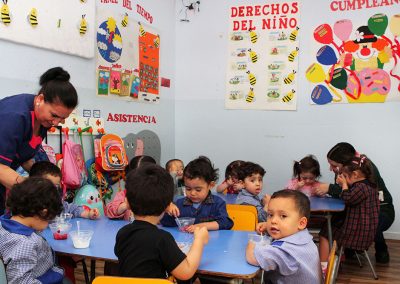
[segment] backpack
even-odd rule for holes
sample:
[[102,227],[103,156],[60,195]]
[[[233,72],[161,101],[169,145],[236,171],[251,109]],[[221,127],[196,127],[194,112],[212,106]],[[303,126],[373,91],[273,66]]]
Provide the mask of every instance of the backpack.
[[63,160],[61,169],[62,171],[62,179],[63,189],[65,193],[66,188],[72,189],[76,189],[82,186],[86,183],[87,179],[87,173],[84,159],[83,155],[82,146],[69,140],[68,133],[68,129],[65,133],[66,138],[63,144]]
[[103,170],[108,171],[119,171],[124,170],[128,163],[127,155],[125,149],[123,140],[117,135],[113,134],[106,134],[101,137],[100,141],[99,150],[101,161],[101,166]]

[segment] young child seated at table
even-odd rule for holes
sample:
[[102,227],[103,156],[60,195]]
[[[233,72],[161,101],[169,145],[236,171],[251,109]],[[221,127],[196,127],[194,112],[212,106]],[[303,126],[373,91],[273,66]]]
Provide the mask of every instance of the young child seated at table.
[[244,162],[240,167],[238,174],[239,184],[241,185],[242,189],[238,196],[236,200],[236,204],[249,205],[255,206],[257,210],[258,216],[258,221],[262,222],[266,221],[267,217],[267,212],[268,202],[271,196],[267,194],[261,199],[258,195],[262,192],[263,180],[263,176],[265,175],[265,171],[260,165],[250,162]]
[[232,162],[226,167],[225,174],[225,179],[221,184],[217,186],[216,191],[219,193],[223,193],[226,191],[227,194],[238,194],[242,188],[240,183],[238,183],[238,174],[237,174],[240,167],[244,162],[245,161],[240,160],[236,160]]
[[174,187],[173,179],[167,171],[159,166],[151,164],[146,164],[129,173],[127,177],[126,186],[126,197],[130,208],[133,212],[135,216],[135,220],[131,223],[121,228],[117,234],[114,250],[119,262],[120,275],[126,277],[159,278],[166,278],[171,275],[180,280],[188,280],[193,276],[199,266],[204,245],[208,243],[208,232],[206,228],[196,228],[194,231],[194,239],[189,251],[186,256],[178,246],[171,234],[157,227],[157,225],[165,210],[172,201],[173,197]]
[[293,177],[286,186],[287,189],[298,190],[302,192],[309,197],[315,195],[315,189],[319,187],[320,184],[317,179],[321,176],[320,171],[320,166],[318,160],[312,155],[308,155],[299,161],[295,161],[293,167]]
[[319,259],[318,250],[313,241],[313,238],[306,228],[307,224],[307,220],[310,214],[310,202],[306,195],[300,192],[286,189],[274,193],[271,197],[268,207],[268,217],[266,222],[260,223],[257,226],[258,233],[268,233],[272,239],[271,245],[256,244],[250,241],[249,242],[246,249],[246,258],[249,264],[260,266],[266,272],[265,277],[272,283],[296,283],[321,284],[321,271]]
[[183,161],[182,161],[178,159],[171,159],[166,163],[165,168],[171,175],[173,177],[175,186],[174,196],[181,196],[185,193],[184,192],[183,173],[184,167]]
[[[61,180],[62,174],[60,169],[54,164],[48,161],[40,161],[33,164],[30,171],[30,177],[40,177],[45,178],[51,181],[57,188],[61,190]],[[64,208],[63,212],[72,214],[75,218],[77,217],[95,219],[99,217],[99,212],[97,208],[88,210],[86,210],[81,206],[71,203],[65,202],[67,201],[62,200],[63,208]],[[62,197],[62,191],[60,190],[60,193]]]
[[[126,190],[121,190],[115,194],[114,199],[106,205],[105,210],[105,214],[108,218],[113,219],[119,219],[130,220],[132,216],[132,211],[128,209],[128,203],[126,199]],[[130,171],[134,170],[144,164],[148,163],[152,164],[156,164],[156,161],[152,157],[144,155],[140,155],[142,156],[137,156],[131,159],[131,160],[125,171],[127,176]]]
[[6,202],[6,206],[12,215],[4,215],[0,217],[0,256],[5,265],[6,269],[7,282],[10,284],[29,283],[63,283],[64,273],[62,268],[56,266],[54,262],[54,253],[48,243],[38,232],[42,231],[48,226],[48,222],[53,219],[62,212],[63,208],[58,190],[50,180],[37,177],[30,177],[19,184],[15,184],[10,191]]
[[[331,222],[333,239],[337,241],[338,245],[347,248],[355,250],[367,250],[374,240],[378,224],[379,208],[379,203],[378,190],[375,183],[373,167],[371,162],[364,154],[359,157],[355,157],[343,164],[341,172],[338,176],[336,181],[342,188],[341,198],[345,203],[345,210],[333,216]],[[329,246],[327,225],[319,232],[320,240],[319,250],[322,269],[326,270],[327,263],[329,255]]]
[[218,178],[218,169],[215,170],[210,160],[207,157],[201,156],[200,157],[192,161],[185,167],[183,175],[184,183],[185,185],[186,197],[177,200],[176,203],[177,208],[179,209],[177,213],[173,212],[169,209],[167,211],[169,215],[165,214],[161,221],[161,225],[170,227],[177,226],[175,219],[176,216],[185,217],[194,217],[195,221],[194,225],[188,226],[185,231],[193,233],[196,228],[205,227],[209,230],[230,230],[233,226],[233,222],[228,216],[225,201],[219,197],[211,194],[211,190],[215,185],[215,183]]

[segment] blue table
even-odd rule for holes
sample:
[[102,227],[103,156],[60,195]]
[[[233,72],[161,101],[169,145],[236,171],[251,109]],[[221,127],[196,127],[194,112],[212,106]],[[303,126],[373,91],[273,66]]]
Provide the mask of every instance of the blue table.
[[[247,264],[245,257],[245,249],[247,244],[248,232],[242,231],[220,230],[222,231],[209,231],[209,242],[205,247],[200,265],[198,269],[198,274],[207,274],[239,279],[253,278],[258,272],[260,268]],[[51,232],[48,228],[42,233],[43,237],[47,240],[52,248],[58,253],[69,255],[76,255],[86,257],[94,260],[98,259],[105,260],[117,261],[114,251],[115,238],[119,229],[129,223],[121,220],[111,220],[104,217],[99,220],[78,219],[80,222],[80,228],[93,230],[94,234],[89,248],[85,249],[75,249],[71,239],[61,240],[55,240]],[[180,232],[177,227],[173,228],[159,227],[172,234],[176,241],[182,242],[191,240],[193,235]],[[76,230],[76,219],[71,220],[73,226],[71,230]]]
[[[343,211],[345,207],[343,200],[334,198],[324,197],[309,197],[310,201],[310,208],[313,215],[323,215],[327,220],[328,232],[328,236],[330,247],[332,246],[332,230],[331,223],[332,213],[337,212]],[[227,194],[217,193],[216,195],[224,199],[227,204],[236,204],[237,194]]]

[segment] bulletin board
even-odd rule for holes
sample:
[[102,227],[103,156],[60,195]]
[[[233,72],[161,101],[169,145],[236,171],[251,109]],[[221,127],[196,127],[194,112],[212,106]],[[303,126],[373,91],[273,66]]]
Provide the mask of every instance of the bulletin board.
[[0,38],[6,40],[53,50],[88,58],[94,57],[94,47],[93,43],[94,33],[95,0],[32,0],[4,0],[0,3],[1,9],[0,32]]

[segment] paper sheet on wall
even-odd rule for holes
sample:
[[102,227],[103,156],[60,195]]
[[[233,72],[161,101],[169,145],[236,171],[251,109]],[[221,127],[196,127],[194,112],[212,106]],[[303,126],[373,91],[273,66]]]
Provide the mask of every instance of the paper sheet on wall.
[[90,58],[94,56],[94,47],[93,43],[94,35],[95,0],[80,1],[62,0],[22,0],[14,1],[8,0],[0,4],[2,13],[0,24],[0,38],[15,42],[39,47],[76,55],[83,57]]
[[226,84],[225,105],[227,109],[288,110],[296,110],[297,98],[297,78],[299,46],[298,42],[300,30],[299,17],[299,6],[298,2],[261,3],[256,4],[235,6],[230,7],[229,14],[230,23],[228,37],[229,43],[228,50],[229,56],[228,60]]

